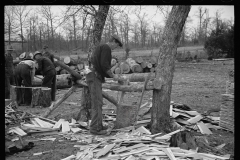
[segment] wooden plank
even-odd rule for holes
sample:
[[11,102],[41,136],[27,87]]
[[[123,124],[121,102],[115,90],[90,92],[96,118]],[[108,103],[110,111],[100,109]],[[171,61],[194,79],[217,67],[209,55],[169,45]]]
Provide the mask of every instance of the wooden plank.
[[151,135],[151,132],[143,126],[140,127],[134,131],[137,131],[141,133]]
[[98,152],[95,156],[97,158],[98,158],[105,155],[106,154],[117,144],[114,143],[112,144],[110,144],[106,146]]
[[63,121],[62,124],[62,132],[69,132],[70,131],[69,122],[67,121]]
[[177,160],[173,153],[172,152],[170,148],[163,148],[162,151],[166,153],[171,160]]
[[28,134],[26,133],[21,129],[18,127],[12,127],[9,131],[8,133],[14,132],[15,133],[19,135],[20,136],[24,136]]
[[197,124],[197,125],[199,129],[202,134],[212,134],[212,133],[206,125],[201,121],[198,123]]
[[34,118],[34,119],[41,127],[46,128],[52,128],[54,125],[50,123],[44,121],[38,118]]
[[113,158],[116,157],[123,157],[135,154],[141,153],[152,149],[148,147],[144,147],[146,148],[140,148],[140,149],[136,151],[133,151],[126,153],[119,154],[108,156]]
[[54,128],[60,128],[60,126],[61,126],[63,121],[65,120],[63,119],[58,119],[60,120],[56,123],[55,124],[53,127]]
[[120,153],[126,151],[130,151],[130,150],[142,147],[147,146],[145,144],[141,143],[134,145],[130,147],[126,147],[118,150],[115,150],[114,153]]
[[189,123],[194,124],[200,121],[203,117],[201,115],[197,115],[197,116],[191,118],[187,120]]
[[188,115],[195,116],[199,115],[201,114],[196,111],[185,111],[185,113],[190,114]]
[[76,133],[82,130],[83,129],[70,127],[71,131],[74,133]]

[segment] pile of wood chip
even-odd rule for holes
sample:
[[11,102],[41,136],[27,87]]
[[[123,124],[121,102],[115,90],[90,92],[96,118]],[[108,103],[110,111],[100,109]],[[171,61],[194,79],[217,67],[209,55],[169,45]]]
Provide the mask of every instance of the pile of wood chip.
[[[219,117],[207,116],[199,113],[190,109],[188,106],[171,102],[170,114],[175,124],[180,128],[173,132],[166,134],[159,133],[153,134],[147,129],[144,126],[149,123],[149,114],[151,106],[151,102],[147,102],[141,106],[139,118],[136,129],[132,126],[118,129],[111,129],[111,134],[107,136],[98,136],[89,134],[88,125],[86,122],[82,122],[72,119],[71,122],[63,119],[56,121],[38,116],[33,116],[19,126],[9,128],[8,133],[9,134],[18,136],[13,139],[24,136],[30,135],[35,137],[35,141],[72,141],[76,141],[76,145],[73,146],[80,149],[76,153],[61,160],[102,159],[108,160],[121,159],[129,160],[140,159],[149,160],[168,159],[172,160],[205,159],[209,160],[222,159],[220,160],[230,159],[230,155],[216,155],[208,153],[199,153],[198,148],[194,149],[182,149],[179,147],[170,147],[170,141],[171,137],[185,130],[194,130],[202,133],[203,134],[210,134],[212,133],[210,129],[219,129]],[[109,122],[114,121],[116,115],[110,111],[105,113],[105,122]],[[39,156],[47,151],[43,151],[38,153],[34,153],[33,156]],[[13,113],[14,110],[8,110],[8,113]],[[36,138],[39,136],[46,136],[42,138]]]
[[26,112],[20,111],[17,110],[16,105],[15,103],[11,102],[9,105],[5,106],[5,125],[11,125],[20,124],[20,122],[23,122],[25,117],[28,116]]

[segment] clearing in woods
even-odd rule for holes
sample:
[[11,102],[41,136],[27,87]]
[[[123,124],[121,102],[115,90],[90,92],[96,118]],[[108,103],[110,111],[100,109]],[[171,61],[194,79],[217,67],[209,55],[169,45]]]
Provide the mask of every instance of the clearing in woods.
[[[177,103],[182,103],[187,105],[191,108],[201,113],[212,108],[220,108],[221,102],[221,94],[225,93],[226,89],[225,89],[228,72],[229,70],[234,68],[234,60],[222,61],[212,61],[202,60],[201,62],[197,63],[176,62],[171,96],[171,100]],[[77,153],[80,149],[72,147],[77,143],[75,141],[65,140],[60,142],[56,140],[54,142],[50,141],[34,141],[35,147],[28,151],[19,153],[5,158],[8,160],[24,160],[29,159],[33,160],[38,159],[45,159],[58,160]],[[56,110],[53,113],[49,118],[57,120],[61,118],[68,120],[75,117],[77,112],[78,112],[81,101],[81,89],[79,89],[74,93]],[[229,154],[234,155],[234,135],[233,133],[220,130],[213,130],[213,134],[206,137],[210,146],[215,147],[224,143],[226,144],[223,154]],[[127,97],[123,99],[130,104],[138,101],[141,93],[127,93]],[[40,114],[44,112],[45,108],[32,108],[21,106],[20,109],[36,114]],[[152,92],[149,91],[145,93],[142,104],[144,103],[152,97]],[[105,99],[103,108],[116,108],[106,100]],[[42,152],[51,150],[52,152],[37,156],[33,156],[33,153]],[[57,91],[57,98],[59,97],[67,91],[67,89]],[[111,95],[116,97],[120,94],[116,91],[106,91]],[[34,140],[34,137],[27,137],[23,139]],[[66,104],[68,102],[75,102],[77,105]],[[219,113],[214,113],[213,116],[219,116]]]

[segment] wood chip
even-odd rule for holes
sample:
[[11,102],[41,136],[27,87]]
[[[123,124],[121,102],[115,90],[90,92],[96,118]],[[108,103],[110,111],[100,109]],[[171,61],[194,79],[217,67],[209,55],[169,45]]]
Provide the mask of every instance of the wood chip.
[[26,133],[21,129],[18,127],[12,127],[9,131],[8,133],[14,132],[15,133],[19,135],[20,136],[24,136],[28,134]]
[[202,134],[212,134],[212,133],[206,125],[201,121],[198,123],[197,124],[197,125],[199,129]]
[[134,131],[137,131],[141,133],[151,135],[151,132],[143,126],[140,127]]
[[126,151],[130,151],[130,150],[142,147],[147,146],[145,144],[141,143],[139,144],[137,144],[130,147],[126,147],[118,150],[115,150],[114,153],[120,153]]
[[42,120],[38,118],[34,118],[34,119],[39,125],[40,126],[44,128],[52,128],[54,125],[48,122]]
[[60,120],[56,123],[55,124],[53,127],[54,128],[60,128],[60,126],[61,126],[63,121],[65,120],[63,119],[58,119]]
[[106,154],[117,144],[114,143],[112,144],[110,144],[106,146],[97,153],[95,157],[98,158],[105,155]]
[[70,131],[69,122],[67,121],[63,121],[62,124],[62,132],[69,132]]
[[70,127],[71,131],[74,133],[80,132],[82,129],[78,128],[76,128]]
[[178,160],[176,158],[170,149],[171,148],[163,148],[162,151],[166,153],[171,160]]
[[194,124],[200,121],[203,117],[200,115],[196,115],[198,116],[193,117],[188,120],[187,121],[192,124]]

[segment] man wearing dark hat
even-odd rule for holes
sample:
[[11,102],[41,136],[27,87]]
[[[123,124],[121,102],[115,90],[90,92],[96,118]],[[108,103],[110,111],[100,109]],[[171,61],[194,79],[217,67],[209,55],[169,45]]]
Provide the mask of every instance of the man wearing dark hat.
[[15,85],[14,74],[13,58],[12,54],[14,50],[12,46],[10,45],[9,45],[6,50],[5,57],[5,98],[8,99],[10,98],[10,85]]
[[38,67],[38,69],[42,74],[44,78],[43,77],[42,87],[46,87],[51,88],[51,97],[52,101],[55,101],[56,83],[56,74],[55,67],[53,63],[49,58],[42,56],[42,53],[38,51],[37,50],[34,54],[33,58],[37,61]]
[[[29,56],[28,56],[16,66],[15,71],[15,76],[16,84],[17,86],[21,86],[23,80],[24,87],[32,87],[32,83],[34,79],[36,65],[34,60]],[[32,91],[31,88],[19,89],[21,88],[17,89],[17,101],[18,105],[23,104],[23,103],[28,106],[31,104]]]
[[122,47],[122,45],[121,41],[119,37],[115,35],[113,35],[109,40],[109,42],[105,44],[101,44],[98,46],[96,48],[90,57],[90,61],[91,63],[90,68],[91,72],[89,72],[86,76],[86,80],[90,91],[91,99],[91,118],[90,131],[92,134],[96,134],[100,135],[107,134],[107,128],[103,126],[102,121],[102,107],[103,103],[102,92],[102,85],[105,81],[105,77],[109,78],[113,78],[116,81],[120,79],[119,75],[114,74],[111,72],[111,68],[112,50],[116,49],[118,46]]
[[43,48],[43,56],[48,57],[54,64],[54,55],[49,52],[48,50],[48,46],[46,44]]

